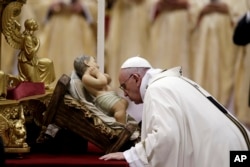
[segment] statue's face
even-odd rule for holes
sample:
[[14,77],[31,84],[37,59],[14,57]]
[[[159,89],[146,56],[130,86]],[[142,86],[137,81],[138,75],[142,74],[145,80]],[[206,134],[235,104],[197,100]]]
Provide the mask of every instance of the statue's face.
[[91,56],[88,62],[86,62],[84,63],[91,67],[94,67],[99,68],[99,67],[95,59]]
[[24,126],[21,120],[18,120],[14,125],[13,131],[16,136],[21,137],[25,137],[26,133]]
[[38,30],[38,26],[37,22],[33,19],[30,19],[26,20],[25,24],[25,28],[31,31],[35,31]]

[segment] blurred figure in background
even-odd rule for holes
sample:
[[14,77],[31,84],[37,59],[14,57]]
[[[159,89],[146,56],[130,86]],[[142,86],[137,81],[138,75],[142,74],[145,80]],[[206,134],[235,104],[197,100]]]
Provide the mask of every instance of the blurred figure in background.
[[236,48],[232,41],[232,36],[234,28],[235,22],[235,17],[239,16],[243,10],[243,8],[240,9],[240,5],[243,5],[242,1],[226,0],[203,0],[198,3],[200,9],[198,13],[195,26],[192,32],[191,51],[192,60],[191,63],[192,70],[191,74],[191,78],[201,85],[207,90],[215,97],[219,100],[218,101],[228,108],[232,103],[231,99],[234,89],[235,63],[238,58],[235,56],[236,52]]
[[92,56],[96,56],[96,39],[95,28],[94,24],[96,24],[96,9],[97,5],[95,0],[72,0],[68,1],[65,0],[53,1],[50,6],[47,12],[47,16],[43,31],[41,37],[41,47],[39,51],[40,55],[51,59],[54,62],[56,77],[57,80],[62,74],[69,74],[72,69],[72,64],[68,62],[73,62],[76,56],[78,56],[83,53]]
[[[250,44],[249,46],[250,38],[250,11],[249,13],[250,5],[250,1],[246,0],[243,4],[244,7],[248,7],[246,12],[241,15],[241,16],[237,18],[237,23],[235,27],[233,37],[232,37],[234,44],[238,45],[238,51],[236,55],[235,55],[237,60],[235,70],[236,70],[235,77],[235,95],[234,93],[235,100],[234,107],[236,116],[243,122],[244,122],[249,129],[250,129],[250,72],[249,74],[250,68]],[[238,4],[238,2],[234,4]]]
[[189,0],[149,0],[151,8],[149,13],[151,18],[150,27],[149,52],[148,50],[149,54],[148,60],[153,64],[151,65],[161,68],[168,68],[179,65],[183,67],[186,75],[190,74],[189,73],[189,51],[190,29],[190,21],[189,17],[190,13],[190,7]]
[[43,31],[44,24],[46,19],[48,9],[50,6],[52,2],[51,0],[27,0],[25,4],[24,6],[23,4],[22,10],[20,16],[20,22],[24,23],[26,19],[30,19],[31,18],[37,21],[37,22],[39,26],[39,30],[38,34]]
[[147,9],[147,0],[116,0],[113,5],[110,11],[109,15],[110,17],[110,21],[108,35],[106,39],[105,47],[106,47],[105,51],[106,55],[105,59],[107,72],[113,79],[112,87],[118,90],[118,70],[122,62],[131,56],[137,55],[137,54],[145,56],[147,53],[148,31],[149,25],[149,19]]

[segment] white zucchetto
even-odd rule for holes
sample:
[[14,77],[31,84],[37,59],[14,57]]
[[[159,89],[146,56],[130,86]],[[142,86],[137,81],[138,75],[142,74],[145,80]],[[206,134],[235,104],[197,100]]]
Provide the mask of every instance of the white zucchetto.
[[129,58],[122,64],[121,69],[127,68],[138,67],[152,68],[151,64],[145,59],[141,57],[137,56]]

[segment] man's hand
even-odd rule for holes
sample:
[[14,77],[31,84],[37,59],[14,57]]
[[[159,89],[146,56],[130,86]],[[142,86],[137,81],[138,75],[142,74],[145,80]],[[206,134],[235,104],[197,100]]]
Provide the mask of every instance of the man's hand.
[[117,152],[113,153],[110,153],[103,156],[98,159],[102,160],[106,160],[104,161],[111,160],[125,160],[125,158],[123,154],[123,152]]

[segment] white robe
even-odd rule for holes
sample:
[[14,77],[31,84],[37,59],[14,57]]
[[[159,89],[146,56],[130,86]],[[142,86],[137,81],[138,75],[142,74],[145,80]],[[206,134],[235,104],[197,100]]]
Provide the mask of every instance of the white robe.
[[[199,91],[183,79],[181,75],[171,70],[158,74],[153,79],[149,77],[144,77],[141,86],[149,85],[144,97],[144,106],[142,118],[142,129],[141,137],[142,141],[130,149],[124,152],[124,156],[131,167],[136,166],[165,167],[229,167],[229,162],[230,150],[247,150],[247,146],[244,138],[242,134],[235,124],[230,120],[217,108]],[[200,88],[206,95],[210,95],[201,88]],[[151,69],[148,74],[155,70]]]

